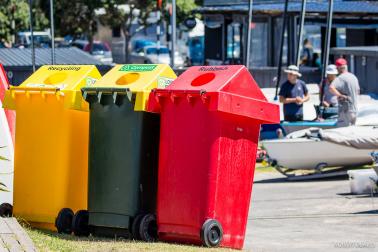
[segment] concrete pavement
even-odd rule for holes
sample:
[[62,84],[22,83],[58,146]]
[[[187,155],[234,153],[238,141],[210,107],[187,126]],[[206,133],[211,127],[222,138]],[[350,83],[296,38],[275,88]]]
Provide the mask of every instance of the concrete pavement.
[[378,197],[350,195],[349,181],[347,179],[310,181],[302,182],[287,182],[280,174],[271,172],[258,172],[255,176],[255,180],[247,230],[247,235],[244,247],[247,251],[259,252],[286,251],[378,251]]

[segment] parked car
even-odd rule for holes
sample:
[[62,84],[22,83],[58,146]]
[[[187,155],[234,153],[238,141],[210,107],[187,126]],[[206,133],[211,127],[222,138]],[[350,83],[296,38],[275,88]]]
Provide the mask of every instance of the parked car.
[[63,38],[55,38],[55,47],[58,48],[67,48],[71,47],[71,42],[68,41]]
[[204,63],[204,36],[200,36],[196,37],[192,37],[188,39],[188,43],[189,59],[191,64],[189,65],[203,65]]
[[[45,32],[35,31],[33,34],[34,46],[37,47],[43,48],[47,48],[51,47],[51,35],[49,32]],[[17,35],[16,43],[16,47],[20,47],[20,48],[24,47],[27,48],[31,46],[31,32],[18,32]]]
[[93,46],[92,51],[91,53],[89,42],[86,40],[74,40],[71,45],[78,48],[91,54],[97,59],[104,63],[105,64],[112,64],[113,62],[112,53],[110,48],[108,44],[104,42],[98,41],[93,41]]
[[156,42],[150,40],[142,39],[137,39],[132,42],[132,51],[138,53],[142,51],[144,47],[149,46],[155,46],[156,44]]
[[[148,63],[159,64],[170,64],[170,55],[169,50],[166,46],[162,46],[158,49],[156,45],[154,46],[147,46],[138,52],[133,52],[131,56],[131,60],[133,63],[150,64]],[[184,60],[181,55],[177,52],[175,52],[175,67],[179,67],[179,68],[184,66]]]

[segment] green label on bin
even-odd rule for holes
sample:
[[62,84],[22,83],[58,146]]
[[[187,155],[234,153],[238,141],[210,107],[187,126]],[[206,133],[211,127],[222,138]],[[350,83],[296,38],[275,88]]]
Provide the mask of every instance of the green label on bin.
[[141,72],[145,72],[154,70],[157,66],[158,65],[125,65],[121,67],[119,71],[124,71]]

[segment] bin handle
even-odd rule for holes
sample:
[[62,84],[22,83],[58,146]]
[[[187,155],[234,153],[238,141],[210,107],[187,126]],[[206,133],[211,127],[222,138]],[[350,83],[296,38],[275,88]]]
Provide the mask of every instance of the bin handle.
[[218,100],[215,110],[229,114],[246,117],[260,121],[262,123],[280,123],[279,105],[268,102],[230,93],[220,92],[218,95]]
[[30,95],[37,94],[41,94],[44,99],[46,94],[57,95],[60,90],[59,88],[47,88],[43,89],[39,88],[26,88],[18,87],[16,88],[12,88],[9,90],[13,99],[15,98],[16,94],[20,94],[22,93],[26,95],[28,98]]
[[120,94],[126,94],[130,102],[132,99],[132,91],[128,88],[122,88],[104,87],[85,87],[81,89],[82,94],[84,99],[86,100],[88,94],[93,94],[97,95],[98,101],[101,102],[101,98],[103,94],[113,94],[113,99],[115,103],[116,101],[117,95]]
[[22,91],[25,92],[29,91],[40,92],[55,92],[60,91],[60,88],[58,87],[14,87],[9,90],[13,92],[18,92]]
[[112,93],[116,92],[119,93],[123,93],[125,94],[132,91],[128,88],[122,88],[104,87],[85,87],[81,89],[83,93],[84,92],[91,93],[96,93],[100,92],[105,93]]

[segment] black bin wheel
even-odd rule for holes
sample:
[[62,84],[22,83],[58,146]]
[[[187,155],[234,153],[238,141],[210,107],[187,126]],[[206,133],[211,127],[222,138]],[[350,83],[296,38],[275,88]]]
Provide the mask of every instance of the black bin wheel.
[[11,217],[13,213],[13,206],[11,204],[7,203],[4,203],[0,205],[0,217]]
[[140,239],[144,241],[151,242],[153,242],[157,240],[157,223],[156,216],[153,214],[147,214],[143,216],[140,221],[139,230]]
[[72,222],[74,214],[72,210],[69,208],[65,208],[61,209],[56,218],[55,222],[55,226],[57,229],[58,233],[60,233],[71,234],[72,230]]
[[137,214],[133,219],[131,229],[131,234],[133,239],[136,240],[140,240],[141,238],[139,233],[140,229],[140,227],[141,219],[142,219],[144,215],[142,214]]
[[204,223],[201,230],[201,239],[204,246],[211,247],[217,247],[221,243],[223,235],[223,230],[221,225],[217,220],[213,219],[209,219],[204,222]]
[[89,221],[89,214],[87,210],[78,210],[73,217],[72,222],[72,230],[75,236],[89,236],[90,232],[88,223]]

